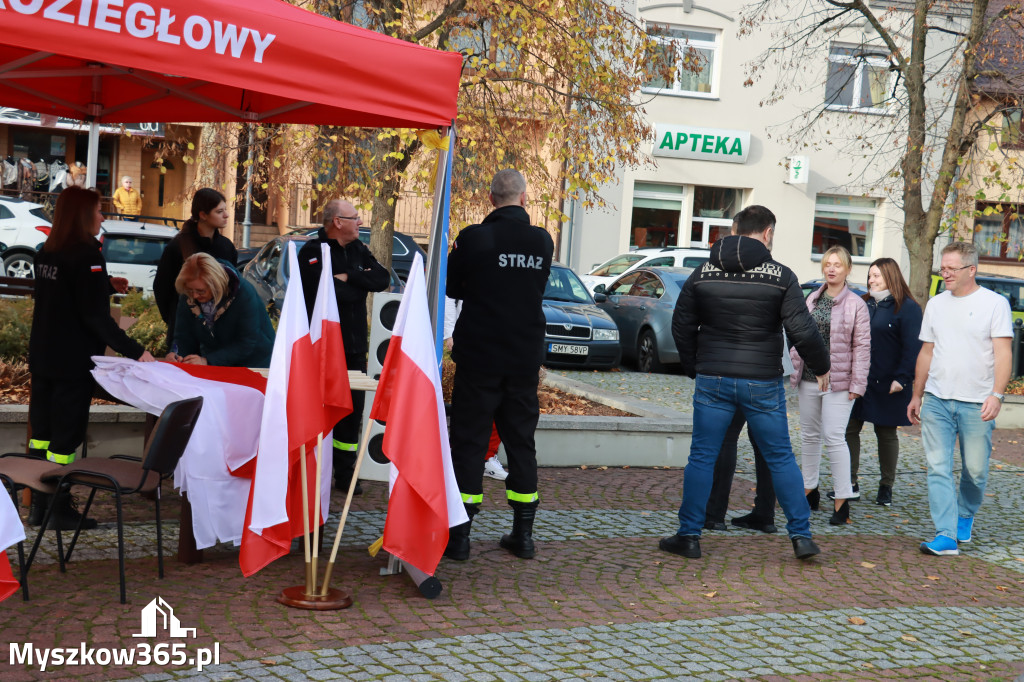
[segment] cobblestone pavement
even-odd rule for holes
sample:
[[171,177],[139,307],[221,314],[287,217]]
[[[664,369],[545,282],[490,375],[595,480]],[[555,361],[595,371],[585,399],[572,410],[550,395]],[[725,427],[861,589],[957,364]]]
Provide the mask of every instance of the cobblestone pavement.
[[[472,556],[468,562],[443,561],[437,572],[446,589],[436,600],[422,599],[407,576],[382,576],[383,555],[371,559],[365,550],[384,528],[385,485],[365,482],[366,493],[354,502],[336,571],[336,583],[354,597],[351,609],[316,613],[285,608],[274,601],[281,588],[302,582],[302,552],[294,552],[247,580],[240,576],[235,548],[208,549],[205,563],[188,567],[169,559],[164,580],[157,580],[150,502],[136,503],[127,511],[128,605],[117,602],[116,532],[108,502],[95,509],[101,528],[84,534],[66,575],[59,574],[49,536],[30,576],[31,602],[17,595],[0,604],[0,630],[7,642],[41,647],[112,648],[185,641],[190,656],[200,647],[219,647],[220,663],[203,669],[169,665],[49,666],[46,672],[2,656],[0,678],[7,682],[36,679],[243,680],[470,680],[474,682],[534,680],[832,680],[845,679],[1024,680],[1024,472],[1017,432],[999,432],[986,501],[978,516],[974,540],[956,557],[924,557],[916,547],[933,532],[928,513],[923,455],[916,431],[901,432],[901,457],[893,507],[872,505],[878,473],[874,437],[867,428],[862,435],[862,501],[853,504],[851,525],[829,527],[827,511],[812,514],[812,529],[824,553],[807,563],[795,560],[785,533],[766,535],[737,529],[705,533],[702,560],[688,560],[659,552],[656,539],[674,531],[682,477],[680,470],[631,468],[541,469],[541,504],[535,530],[539,551],[534,561],[516,560],[497,545],[511,521],[500,483],[485,478],[485,507],[474,523]],[[570,372],[571,378],[686,411],[693,383],[677,375]],[[140,640],[140,609],[158,595],[173,607],[182,625],[198,629],[194,640]],[[730,517],[744,513],[753,500],[751,449],[743,436]],[[176,507],[170,494],[165,546],[173,553],[177,540]],[[795,403],[790,403],[791,435],[799,449]]]

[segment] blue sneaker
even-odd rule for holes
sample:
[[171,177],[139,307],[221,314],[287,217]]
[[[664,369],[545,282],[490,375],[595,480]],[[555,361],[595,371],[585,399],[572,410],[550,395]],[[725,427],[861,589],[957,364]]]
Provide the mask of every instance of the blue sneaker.
[[957,542],[951,538],[943,535],[936,535],[934,539],[930,542],[925,542],[920,545],[921,553],[939,556],[946,556],[959,555],[959,551],[957,547]]
[[972,531],[974,519],[973,517],[964,518],[959,516],[957,526],[957,541],[967,543],[972,541]]

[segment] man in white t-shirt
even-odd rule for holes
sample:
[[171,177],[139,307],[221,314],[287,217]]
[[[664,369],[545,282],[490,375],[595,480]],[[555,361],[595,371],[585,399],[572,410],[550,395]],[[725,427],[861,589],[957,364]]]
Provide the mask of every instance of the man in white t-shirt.
[[[936,555],[958,555],[958,542],[970,542],[975,515],[983,500],[988,475],[992,431],[1003,400],[1003,393],[1010,377],[1012,328],[1010,307],[1005,297],[976,284],[978,253],[973,244],[955,241],[943,248],[940,273],[944,280],[946,291],[931,299],[926,308],[919,338],[924,343],[917,360],[913,397],[908,407],[908,417],[913,424],[921,424],[922,438],[927,460],[929,505],[937,536],[932,541],[921,543],[922,553]],[[953,473],[955,443],[959,436],[963,469],[958,492]]]

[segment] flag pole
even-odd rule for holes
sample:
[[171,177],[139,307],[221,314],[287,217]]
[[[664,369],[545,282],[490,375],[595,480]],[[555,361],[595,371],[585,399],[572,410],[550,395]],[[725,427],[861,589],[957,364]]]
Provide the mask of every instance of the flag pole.
[[309,531],[309,513],[308,476],[306,460],[306,451],[304,443],[300,448],[300,467],[302,483],[303,535],[306,575],[306,594],[311,596],[314,594],[313,589],[313,580]]
[[315,490],[316,494],[315,514],[313,525],[312,554],[312,581],[310,594],[317,595],[317,582],[322,503],[321,483],[322,479],[323,433],[319,433],[317,441],[316,454]]
[[373,420],[368,418],[360,444],[359,451],[353,471],[345,502],[336,533],[330,557],[325,569],[325,574],[321,589],[320,596],[328,596],[329,584],[332,574],[342,535],[344,529],[356,486],[362,462],[366,452],[370,435],[370,431]]

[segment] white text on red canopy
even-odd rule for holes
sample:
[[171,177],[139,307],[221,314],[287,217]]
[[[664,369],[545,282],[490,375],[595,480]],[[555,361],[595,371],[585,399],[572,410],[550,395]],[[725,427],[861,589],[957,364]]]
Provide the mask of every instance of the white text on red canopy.
[[115,33],[124,32],[138,39],[156,38],[160,42],[177,45],[183,42],[190,48],[201,51],[212,48],[215,53],[240,58],[251,38],[253,51],[252,58],[255,63],[262,63],[264,53],[277,35],[269,33],[263,35],[254,29],[210,19],[198,14],[191,15],[182,22],[166,8],[156,8],[144,2],[132,2],[125,6],[125,0],[0,0],[0,10],[10,10],[25,15],[42,14],[43,19],[84,26]]

